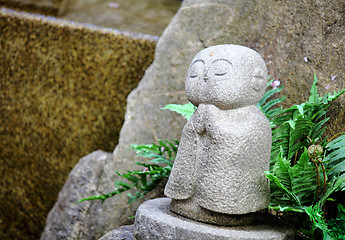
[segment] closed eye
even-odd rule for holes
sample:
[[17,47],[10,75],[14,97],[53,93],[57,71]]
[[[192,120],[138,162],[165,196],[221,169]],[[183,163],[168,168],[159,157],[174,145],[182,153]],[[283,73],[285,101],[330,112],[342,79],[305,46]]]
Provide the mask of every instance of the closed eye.
[[196,78],[197,76],[197,74],[192,74],[191,73],[190,78]]
[[202,60],[196,60],[190,67],[189,73],[189,77],[192,78],[196,78],[197,76],[202,74],[204,70],[204,61]]
[[213,62],[211,67],[214,74],[214,75],[218,76],[222,76],[227,74],[229,70],[233,65],[232,64],[229,60],[222,58],[220,59],[218,59]]

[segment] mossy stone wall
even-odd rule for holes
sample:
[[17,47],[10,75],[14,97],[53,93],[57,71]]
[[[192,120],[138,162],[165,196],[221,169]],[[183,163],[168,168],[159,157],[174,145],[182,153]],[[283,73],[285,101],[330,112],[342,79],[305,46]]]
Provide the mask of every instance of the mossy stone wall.
[[46,217],[56,200],[58,192],[63,185],[71,169],[81,157],[97,149],[112,151],[117,144],[119,132],[123,122],[126,105],[126,97],[131,90],[136,87],[145,70],[152,63],[157,39],[149,36],[131,34],[94,26],[78,24],[37,15],[21,13],[0,7],[0,174],[0,239],[38,239],[43,230]]

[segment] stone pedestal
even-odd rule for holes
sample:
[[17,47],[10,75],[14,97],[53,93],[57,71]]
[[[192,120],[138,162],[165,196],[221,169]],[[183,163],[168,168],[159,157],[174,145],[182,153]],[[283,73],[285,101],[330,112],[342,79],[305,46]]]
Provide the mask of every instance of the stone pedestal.
[[134,230],[134,235],[137,240],[153,240],[158,239],[162,240],[166,239],[173,240],[190,240],[194,239],[213,240],[263,240],[283,240],[294,239],[294,233],[292,229],[287,227],[261,223],[263,224],[254,224],[250,226],[232,227],[222,227],[198,222],[175,214],[170,211],[171,200],[167,198],[161,198],[147,201],[138,208],[135,219]]

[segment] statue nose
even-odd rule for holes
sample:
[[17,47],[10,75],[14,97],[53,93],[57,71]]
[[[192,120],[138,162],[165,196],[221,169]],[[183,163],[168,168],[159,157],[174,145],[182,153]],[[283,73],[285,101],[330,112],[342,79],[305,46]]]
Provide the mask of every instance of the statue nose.
[[204,76],[203,78],[205,82],[208,80],[208,75],[207,71],[205,71]]

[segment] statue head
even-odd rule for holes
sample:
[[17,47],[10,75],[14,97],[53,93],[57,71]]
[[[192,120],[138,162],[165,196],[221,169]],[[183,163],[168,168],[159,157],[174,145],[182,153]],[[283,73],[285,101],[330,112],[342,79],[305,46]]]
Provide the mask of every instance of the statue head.
[[265,63],[261,56],[255,51],[246,47],[235,45],[226,44],[224,45],[218,45],[207,48],[199,52],[194,58],[189,68],[186,80],[186,95],[189,101],[196,106],[200,104],[212,104],[223,110],[238,108],[251,105],[256,105],[262,97],[265,91],[267,83],[267,71]]

